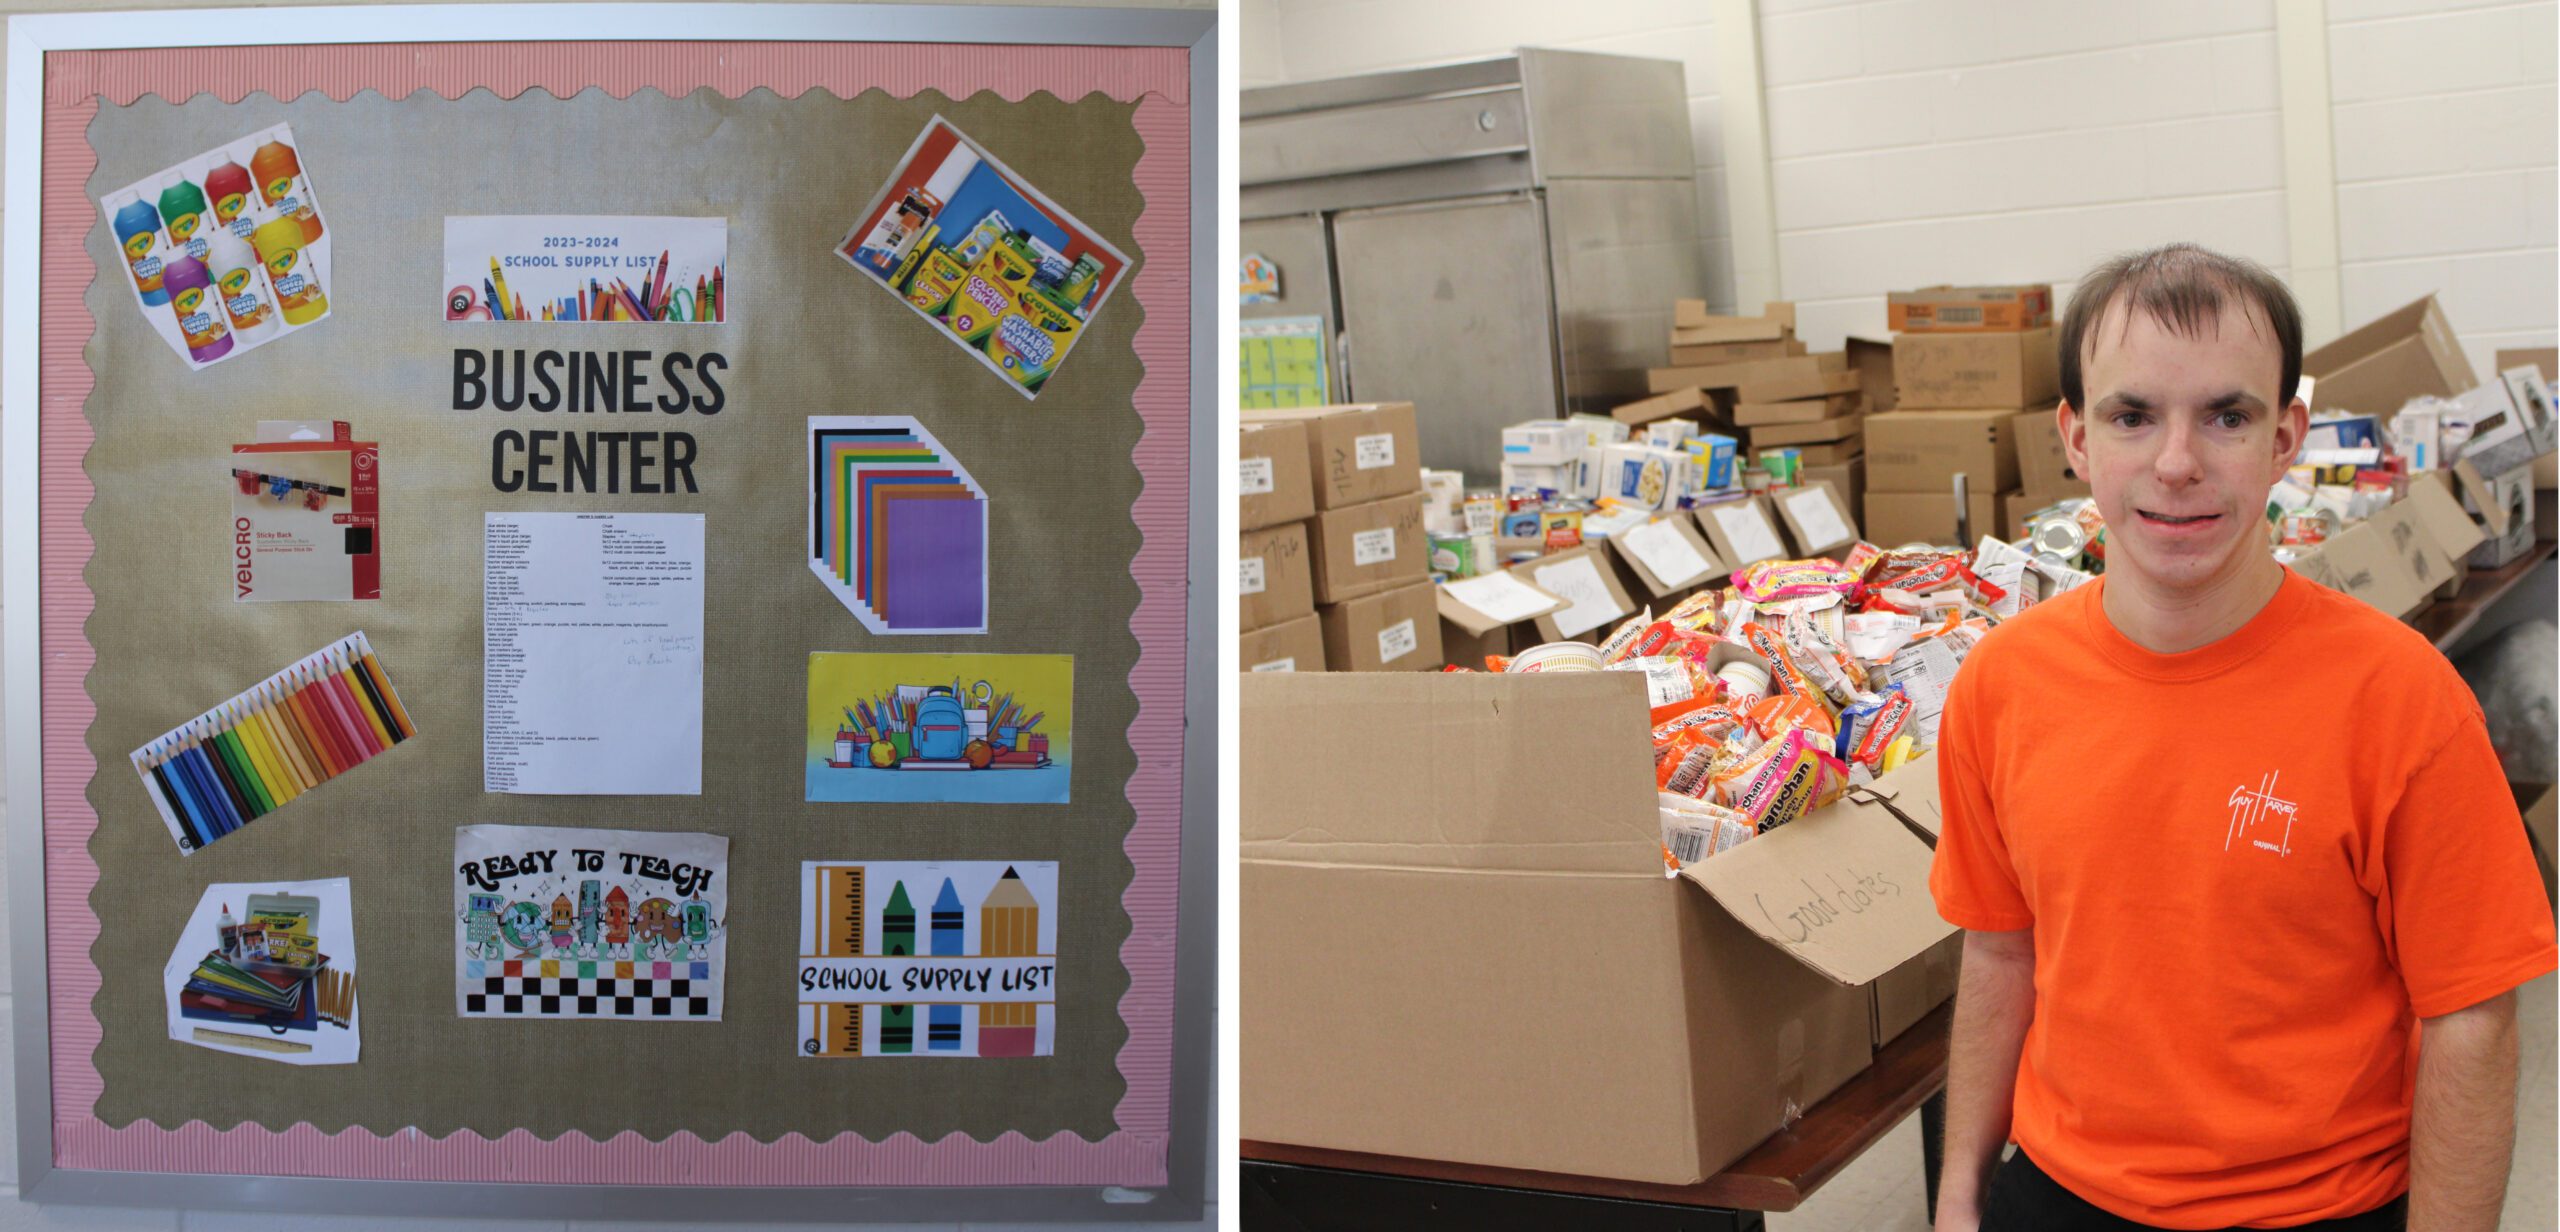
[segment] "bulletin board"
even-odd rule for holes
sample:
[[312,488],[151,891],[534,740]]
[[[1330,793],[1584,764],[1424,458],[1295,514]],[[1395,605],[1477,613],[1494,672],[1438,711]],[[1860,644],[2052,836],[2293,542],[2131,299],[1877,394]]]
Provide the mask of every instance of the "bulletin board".
[[1212,641],[1206,634],[1206,391],[1211,15],[1112,11],[694,6],[455,7],[18,18],[11,23],[5,481],[11,868],[23,1186],[34,1199],[343,1210],[843,1219],[851,1189],[871,1218],[1197,1219],[1205,1134]]

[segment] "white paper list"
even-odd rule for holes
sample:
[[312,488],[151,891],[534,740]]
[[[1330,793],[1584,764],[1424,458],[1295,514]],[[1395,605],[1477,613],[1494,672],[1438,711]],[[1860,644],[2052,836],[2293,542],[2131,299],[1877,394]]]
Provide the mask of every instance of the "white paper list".
[[699,795],[701,780],[705,517],[692,514],[489,513],[484,525],[484,791],[524,794]]

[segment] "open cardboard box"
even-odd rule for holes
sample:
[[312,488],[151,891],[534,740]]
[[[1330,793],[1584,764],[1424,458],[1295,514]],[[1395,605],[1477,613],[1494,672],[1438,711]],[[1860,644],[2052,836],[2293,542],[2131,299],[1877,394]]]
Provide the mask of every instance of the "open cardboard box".
[[1241,1118],[1244,1137],[1325,1148],[1676,1184],[1695,1183],[1723,1168],[1868,1065],[1879,1026],[1873,982],[1953,936],[1925,888],[1931,854],[1912,823],[1935,824],[1935,765],[1924,759],[1845,801],[1665,878],[1642,678],[1634,672],[1521,675],[1241,677]]
[[1550,614],[1564,605],[1563,600],[1506,571],[1489,576],[1507,577],[1541,602],[1516,616],[1487,613],[1465,601],[1444,582],[1437,587],[1436,605],[1441,618],[1441,641],[1446,662],[1481,671],[1486,655],[1508,655],[1535,642],[1522,643],[1521,638],[1534,635],[1529,623],[1537,617]]
[[1608,537],[1609,549],[1652,599],[1665,599],[1726,578],[1732,571],[1700,531],[1694,519],[1683,512],[1676,512]]
[[2469,390],[2479,383],[2442,309],[2432,293],[2368,323],[2304,355],[2301,374],[2316,381],[2314,411],[2344,411],[2381,416],[2387,423],[2410,398],[2426,395],[2449,398]]

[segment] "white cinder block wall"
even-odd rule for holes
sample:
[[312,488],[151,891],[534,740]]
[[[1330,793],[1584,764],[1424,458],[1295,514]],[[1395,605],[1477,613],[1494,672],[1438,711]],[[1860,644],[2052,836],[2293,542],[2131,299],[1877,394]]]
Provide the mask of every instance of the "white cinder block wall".
[[[7,964],[0,961],[0,1232],[76,1229],[80,1232],[442,1232],[586,1232],[590,1230],[676,1227],[671,1224],[545,1220],[389,1218],[355,1218],[152,1208],[44,1207],[20,1200],[14,1080],[13,998]],[[6,12],[59,12],[130,9],[143,6],[173,8],[208,7],[229,3],[224,0],[24,0]],[[1199,1224],[1125,1224],[1131,1232],[1187,1232],[1217,1228],[1219,1146],[1212,1109],[1205,1193],[1209,1203]],[[1213,9],[1217,0],[985,0],[994,3],[1092,7],[1105,6],[1174,9]],[[717,1224],[720,1229],[765,1229],[820,1232],[836,1227],[878,1229],[881,1225],[757,1222],[751,1205]],[[997,1232],[997,1225],[930,1223],[903,1226],[901,1232]],[[380,0],[260,0],[283,7],[314,3],[372,3]],[[0,913],[0,953],[6,953],[8,941],[5,913]],[[5,846],[0,844],[0,891],[6,887]],[[970,3],[976,0],[899,0],[903,3]],[[0,66],[0,86],[5,86],[5,66]]]
[[[1834,348],[1847,333],[1883,334],[1885,291],[1941,282],[2051,281],[2063,297],[2086,267],[2113,251],[2187,238],[2291,273],[2273,0],[1756,0],[1781,296],[1795,301],[1808,343]],[[2560,334],[2555,305],[2555,152],[2554,3],[2465,0],[2328,0],[2343,327],[2349,328],[2434,289],[2484,378],[2499,347],[2551,345]],[[1659,0],[1244,0],[1242,77],[1247,87],[1483,57],[1523,43],[1676,58],[1687,66],[1712,299],[1732,311],[1734,296],[1715,47],[1708,4]]]

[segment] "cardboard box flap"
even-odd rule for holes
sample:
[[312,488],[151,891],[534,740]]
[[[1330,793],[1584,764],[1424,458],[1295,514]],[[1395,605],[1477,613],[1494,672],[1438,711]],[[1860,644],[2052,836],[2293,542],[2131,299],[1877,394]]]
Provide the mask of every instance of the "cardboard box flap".
[[2445,473],[2439,470],[2420,473],[2411,477],[2410,491],[2407,500],[2418,522],[2432,538],[2440,551],[2451,560],[2459,562],[2488,537],[2479,525],[2464,512]]
[[1874,805],[1886,809],[1933,850],[1943,827],[1937,765],[1929,754],[1923,754],[1920,758],[1877,777],[1873,782],[1851,788],[1846,799],[1853,803]]
[[1927,883],[1932,857],[1930,849],[1882,804],[1847,799],[1683,869],[1681,875],[1699,885],[1746,928],[1810,968],[1845,986],[1864,985],[1905,962],[1956,931],[1937,914]]
[[1659,830],[1644,678],[1634,671],[1512,676],[1430,673],[1240,674],[1239,778],[1243,799],[1255,803],[1240,815],[1240,855],[1249,862],[1516,871],[1585,872],[1659,877]]
[[1507,573],[1491,574],[1511,580],[1512,584],[1545,601],[1533,610],[1524,607],[1517,615],[1491,615],[1469,604],[1450,592],[1448,582],[1436,587],[1438,613],[1473,637],[1480,637],[1495,630],[1551,613],[1565,605],[1563,599]]

